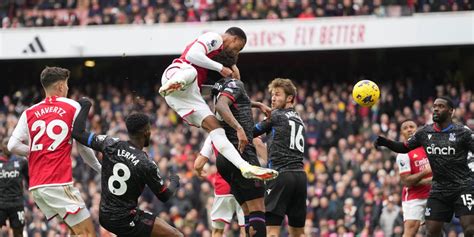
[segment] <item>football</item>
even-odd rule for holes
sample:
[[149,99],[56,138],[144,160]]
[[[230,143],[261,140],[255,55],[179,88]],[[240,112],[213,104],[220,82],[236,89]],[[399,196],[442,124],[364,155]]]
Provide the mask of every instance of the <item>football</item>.
[[379,100],[380,96],[380,92],[379,88],[375,82],[368,80],[361,80],[353,87],[352,94],[354,101],[358,104],[365,107],[370,107],[374,105]]

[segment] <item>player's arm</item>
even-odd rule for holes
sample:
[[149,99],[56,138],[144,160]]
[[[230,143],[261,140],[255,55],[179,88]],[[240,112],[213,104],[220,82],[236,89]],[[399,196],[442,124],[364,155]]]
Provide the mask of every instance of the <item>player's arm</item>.
[[222,92],[219,96],[215,107],[216,111],[229,126],[236,130],[239,142],[238,150],[242,153],[245,147],[249,142],[246,136],[245,132],[243,128],[233,115],[230,109],[230,106],[234,103],[235,99],[233,95],[226,93]]
[[[81,108],[75,120],[73,127],[72,133],[72,137],[81,144],[97,151],[104,152],[105,148],[111,144],[116,142],[116,139],[111,138],[105,135],[97,135],[91,132],[85,130],[87,118],[90,108],[92,104],[88,99],[83,98],[78,101],[81,106]],[[79,152],[79,146],[78,147]]]
[[430,176],[432,177],[424,178],[419,182],[415,185],[428,185],[432,184],[432,178],[434,177]]
[[29,189],[29,177],[28,166],[28,162],[25,158],[24,163],[21,170],[22,176],[23,174],[26,189]]
[[170,174],[169,181],[168,185],[165,184],[165,180],[162,178],[158,168],[155,163],[150,161],[149,164],[144,165],[145,172],[144,176],[145,182],[150,188],[155,195],[160,201],[165,202],[169,200],[176,192],[178,189],[180,184],[179,181],[180,177],[174,174]]
[[420,183],[424,178],[424,177],[430,173],[430,172],[425,169],[425,170],[415,174],[400,174],[401,182],[403,185],[408,186],[415,186],[420,185]]
[[[207,54],[220,48],[222,44],[222,37],[216,33],[209,32],[200,36],[195,43],[191,46],[186,54],[185,59],[195,65],[201,67],[219,72],[225,67],[220,63],[213,60],[207,57]],[[226,69],[230,70],[229,68]]]
[[29,146],[25,144],[28,140],[28,134],[29,134],[26,116],[26,112],[27,111],[23,112],[9,140],[7,145],[7,149],[12,153],[17,155],[26,157],[28,156],[30,151]]
[[267,118],[262,121],[258,123],[256,123],[254,127],[254,131],[253,133],[254,137],[257,137],[270,131],[271,131],[272,127],[271,119]]
[[252,101],[251,100],[251,104],[252,108],[257,108],[261,110],[265,115],[265,116],[269,118],[270,116],[271,118],[272,109],[266,105],[260,102]]
[[231,66],[232,74],[232,78],[240,80],[241,79],[240,75],[240,71],[237,66],[236,64],[235,64]]
[[203,146],[197,158],[195,159],[194,164],[194,170],[198,177],[205,177],[207,173],[203,171],[204,166],[212,155],[213,150],[212,149],[212,142],[210,138],[210,136],[208,136],[205,141]]
[[74,121],[72,135],[75,140],[78,141],[77,146],[77,150],[84,162],[96,171],[100,172],[102,167],[100,163],[94,153],[92,149],[90,149],[92,141],[94,138],[94,133],[86,132],[85,129],[87,118],[92,103],[87,99],[84,98],[79,101],[81,108],[76,116]]
[[413,150],[422,145],[420,141],[421,132],[419,131],[418,131],[413,135],[405,142],[399,142],[391,140],[381,136],[378,136],[373,145],[377,148],[380,146],[382,146],[386,147],[395,152],[400,153],[407,153],[412,150]]

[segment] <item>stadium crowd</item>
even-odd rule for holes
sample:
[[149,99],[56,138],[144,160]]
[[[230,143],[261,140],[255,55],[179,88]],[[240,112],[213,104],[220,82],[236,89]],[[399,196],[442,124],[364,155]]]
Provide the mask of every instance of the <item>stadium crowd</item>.
[[273,0],[233,0],[229,1],[217,0],[174,0],[170,1],[160,0],[2,0],[0,4],[0,16],[3,28],[86,25],[133,24],[149,25],[158,23],[179,22],[201,22],[231,20],[271,19],[297,18],[304,19],[322,17],[363,15],[392,16],[409,15],[414,12],[462,11],[467,10],[473,10],[472,1],[468,0],[438,0],[434,1],[422,0],[288,0],[281,1]]
[[[371,142],[379,133],[396,140],[400,138],[399,123],[408,118],[415,119],[420,125],[431,121],[431,106],[436,95],[449,95],[456,103],[455,119],[474,129],[474,94],[459,83],[420,87],[419,83],[407,79],[394,82],[379,83],[382,96],[379,104],[371,108],[362,108],[353,103],[351,97],[351,85],[346,83],[319,83],[315,80],[297,81],[298,87],[297,109],[307,126],[305,167],[308,177],[308,210],[305,232],[309,236],[400,236],[403,231],[403,221],[401,213],[401,187],[394,154],[386,150],[374,150]],[[149,189],[142,197],[140,207],[158,213],[160,217],[178,228],[187,236],[210,236],[209,212],[213,201],[212,174],[216,169],[214,165],[209,166],[210,175],[206,181],[194,175],[192,168],[194,160],[206,135],[199,129],[188,126],[167,106],[162,97],[154,94],[159,86],[143,88],[143,92],[136,92],[130,88],[104,82],[91,82],[82,87],[71,86],[70,97],[76,99],[85,95],[91,97],[95,103],[90,114],[90,129],[97,133],[103,133],[125,139],[126,135],[124,118],[132,111],[137,110],[147,113],[152,119],[152,144],[147,149],[150,158],[154,159],[165,177],[169,171],[177,172],[181,178],[181,186],[175,197],[165,204],[158,201]],[[98,211],[100,199],[100,176],[80,159],[77,151],[73,148],[73,176],[91,213],[98,232],[103,236],[110,236],[98,223]],[[33,101],[24,102],[26,98],[41,98],[40,92],[33,87],[21,90],[11,95],[4,95],[0,105],[0,138],[11,134],[21,112]],[[54,219],[48,222],[35,205],[30,192],[25,192],[27,229],[28,236],[65,236],[68,228]],[[263,84],[248,86],[253,100],[269,103],[269,96]],[[460,230],[459,224],[456,220],[447,227],[450,236],[457,236]],[[238,224],[233,222],[230,229],[232,236],[238,236]],[[254,120],[261,120],[264,115],[255,110]],[[7,229],[1,229],[0,236],[5,236]],[[429,92],[425,88],[435,88]],[[142,97],[136,94],[147,95]]]

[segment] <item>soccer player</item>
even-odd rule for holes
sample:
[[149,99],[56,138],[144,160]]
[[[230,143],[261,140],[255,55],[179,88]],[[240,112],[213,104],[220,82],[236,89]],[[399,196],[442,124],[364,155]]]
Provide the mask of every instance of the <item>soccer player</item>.
[[278,171],[279,175],[276,179],[267,182],[265,201],[267,232],[267,236],[276,237],[280,236],[280,226],[282,225],[285,215],[288,216],[289,232],[290,236],[299,237],[304,235],[304,230],[306,215],[307,183],[307,179],[303,164],[305,140],[305,127],[303,121],[295,110],[294,105],[297,91],[293,82],[289,79],[276,78],[270,83],[268,87],[271,94],[271,106],[273,110],[271,117],[257,124],[254,130],[254,136],[259,136],[267,132],[269,139],[267,144],[268,156],[268,166]]
[[467,162],[468,152],[474,151],[474,136],[471,130],[464,126],[452,123],[452,118],[454,111],[454,106],[452,101],[447,97],[439,97],[434,101],[433,108],[433,124],[426,125],[421,128],[411,137],[404,143],[390,140],[380,136],[375,141],[375,147],[380,146],[385,146],[394,152],[405,153],[423,146],[427,154],[433,175],[432,184],[432,189],[428,198],[427,205],[425,213],[426,225],[428,236],[440,236],[444,222],[450,222],[454,213],[459,217],[465,236],[474,236],[474,222],[473,179]]
[[151,133],[150,128],[150,120],[147,115],[140,113],[130,114],[125,121],[130,141],[124,141],[104,135],[98,135],[85,131],[85,126],[91,103],[88,99],[80,99],[80,103],[82,107],[74,126],[73,137],[79,142],[103,154],[103,167],[101,177],[101,184],[102,188],[99,215],[100,224],[106,229],[119,236],[183,236],[179,231],[160,219],[157,215],[138,209],[138,198],[147,184],[159,200],[165,202],[174,195],[179,186],[179,176],[170,174],[169,185],[166,185],[157,166],[142,149],[149,145]]
[[[241,170],[242,174],[245,178],[262,179],[269,179],[273,178],[277,175],[274,170],[253,166],[243,159],[239,153],[232,145],[229,141],[224,130],[202,97],[200,90],[201,86],[207,79],[208,70],[213,70],[218,72],[225,77],[231,76],[239,80],[238,68],[234,64],[239,53],[244,47],[246,43],[246,34],[242,29],[235,27],[231,27],[222,35],[212,32],[208,32],[200,36],[186,47],[180,58],[174,60],[172,64],[165,70],[162,76],[162,86],[158,91],[165,99],[168,105],[181,116],[184,121],[191,125],[204,128],[209,134],[214,146],[224,157]],[[231,64],[226,66],[213,60],[217,55],[226,58],[236,59]],[[244,131],[239,128],[238,133],[241,138],[245,135]],[[261,107],[262,111],[267,108]]]
[[[428,158],[422,146],[421,146],[405,154],[398,154],[396,161],[399,167],[401,182],[404,185],[402,193],[402,204],[404,223],[404,237],[413,237],[417,234],[420,224],[424,222],[424,217],[427,200],[431,187],[432,176]],[[405,141],[415,133],[417,126],[413,120],[407,120],[401,123],[400,132]]]
[[[29,164],[29,188],[36,203],[48,220],[56,216],[63,220],[70,228],[74,234],[81,235],[95,236],[95,230],[89,213],[78,189],[73,186],[71,160],[72,140],[71,136],[72,126],[80,109],[80,105],[76,101],[66,98],[68,91],[69,70],[57,67],[47,67],[41,72],[40,80],[45,92],[46,98],[41,102],[30,107],[22,113],[8,143],[8,150],[21,156],[28,156]],[[98,172],[100,172],[101,166],[92,150],[77,143],[78,151],[85,162]]]
[[[229,224],[235,214],[237,218],[239,226],[241,227],[241,236],[245,236],[245,226],[244,212],[234,196],[232,195],[230,186],[222,177],[218,171],[212,179],[212,181],[214,188],[214,200],[211,211],[212,231],[212,237],[220,237],[224,236],[224,232],[225,224]],[[199,177],[204,177],[207,173],[203,170],[204,166],[212,155],[213,150],[209,136],[205,141],[205,142],[198,156],[195,161],[194,166],[196,172]]]
[[[254,123],[251,108],[254,107],[262,107],[256,102],[251,102],[249,97],[246,92],[242,81],[229,78],[225,78],[217,82],[215,86],[216,102],[215,108],[217,118],[222,120],[221,124],[225,131],[225,134],[233,144],[242,154],[242,156],[246,161],[255,166],[260,166],[253,143],[252,145]],[[246,179],[236,167],[219,152],[216,161],[217,170],[231,187],[231,191],[235,198],[242,207],[248,219],[248,226],[246,226],[246,234],[257,237],[266,236],[264,196],[264,183],[260,180]]]
[[0,146],[0,203],[3,203],[0,207],[0,226],[6,225],[6,221],[8,218],[14,237],[22,237],[23,228],[25,223],[23,192],[23,180],[28,184],[28,165],[26,159],[13,156],[11,154],[7,149],[8,138],[4,138]]

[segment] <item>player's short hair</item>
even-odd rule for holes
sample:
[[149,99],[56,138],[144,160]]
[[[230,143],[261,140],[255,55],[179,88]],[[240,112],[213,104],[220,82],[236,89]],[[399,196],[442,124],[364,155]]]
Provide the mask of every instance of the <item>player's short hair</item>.
[[245,41],[246,43],[247,39],[245,32],[240,28],[238,27],[230,27],[232,28],[228,28],[225,33],[235,36],[236,36]]
[[295,85],[294,84],[290,79],[280,78],[276,78],[268,85],[268,89],[270,93],[276,88],[279,87],[283,89],[287,97],[288,96],[293,96],[293,98],[292,102],[293,102],[297,94],[297,90]]
[[142,113],[133,113],[126,118],[126,124],[127,130],[130,135],[137,135],[142,132],[143,132],[145,127],[150,124],[150,120],[148,116],[146,114]]
[[41,72],[40,79],[41,83],[44,88],[48,88],[55,83],[59,81],[63,81],[68,80],[70,75],[70,71],[67,69],[62,68],[58,67],[50,67],[46,66],[46,68]]
[[448,106],[451,108],[454,108],[454,104],[451,98],[450,98],[446,96],[441,96],[437,97],[437,99],[441,99],[446,101]]

